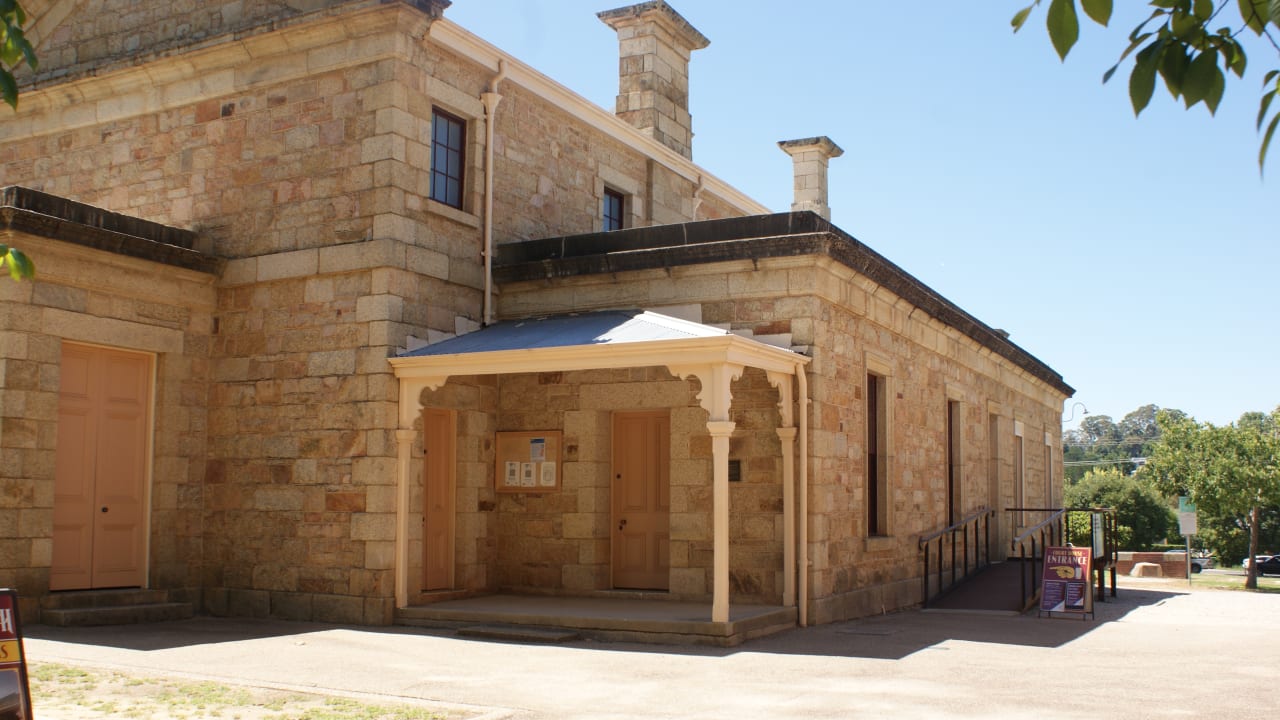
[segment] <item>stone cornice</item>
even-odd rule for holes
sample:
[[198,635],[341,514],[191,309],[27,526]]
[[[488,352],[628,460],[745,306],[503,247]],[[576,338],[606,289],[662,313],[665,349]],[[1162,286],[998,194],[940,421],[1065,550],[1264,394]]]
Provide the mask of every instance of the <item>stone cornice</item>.
[[810,255],[828,256],[978,343],[1068,397],[1075,393],[1060,374],[887,259],[812,212],[795,212],[772,215],[707,221],[514,243],[499,246],[494,277],[499,284],[676,267],[687,265]]
[[21,233],[66,242],[83,247],[217,276],[222,266],[221,260],[192,249],[195,237],[193,232],[116,213],[22,187],[12,186],[0,189],[0,232]]
[[681,15],[663,0],[650,0],[637,4],[596,13],[599,19],[614,30],[654,20],[662,23],[673,37],[678,39],[687,51],[705,48],[711,42]]

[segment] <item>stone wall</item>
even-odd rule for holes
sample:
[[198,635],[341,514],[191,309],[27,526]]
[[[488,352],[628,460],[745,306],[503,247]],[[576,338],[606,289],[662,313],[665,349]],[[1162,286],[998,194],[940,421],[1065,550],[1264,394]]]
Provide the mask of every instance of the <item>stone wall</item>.
[[[480,64],[426,40],[427,17],[406,3],[136,3],[75,14],[55,2],[34,8],[44,69],[66,68],[66,85],[24,92],[23,113],[0,121],[0,172],[6,180],[99,207],[198,231],[198,249],[230,260],[219,282],[200,377],[212,378],[210,390],[185,396],[197,407],[207,399],[208,415],[190,410],[201,434],[184,440],[183,453],[209,459],[191,471],[204,485],[205,516],[185,524],[204,531],[202,544],[157,544],[154,560],[167,582],[206,586],[206,609],[214,613],[371,623],[390,622],[393,601],[394,479],[397,386],[385,360],[412,337],[455,333],[480,319],[484,116],[479,99],[492,74]],[[604,186],[625,191],[634,224],[689,219],[695,211],[694,184],[527,89],[504,81],[495,130],[495,237],[501,240],[597,229]],[[480,453],[463,462],[458,526],[471,540],[459,550],[459,583],[469,588],[495,585],[489,489],[491,462]],[[461,211],[427,200],[430,120],[433,106],[468,118],[466,199]],[[470,450],[483,446],[497,416],[468,399],[459,421]],[[704,192],[701,213],[711,217],[734,211],[724,201]],[[301,24],[287,19],[326,5],[345,6]],[[78,81],[70,69],[89,62],[104,74]],[[109,65],[112,58],[146,56],[145,66]],[[266,32],[265,19],[288,20]]]
[[[702,321],[757,335],[783,335],[814,358],[809,367],[810,423],[809,470],[811,621],[824,622],[908,606],[920,602],[919,536],[947,525],[947,402],[959,402],[961,464],[960,517],[985,506],[1002,511],[1015,505],[1014,427],[1022,428],[1025,456],[1025,506],[1040,507],[1045,498],[1045,433],[1049,435],[1054,463],[1061,463],[1060,412],[1063,395],[960,332],[941,323],[847,267],[823,255],[724,262],[503,285],[501,314],[536,314],[544,308],[593,309],[697,305]],[[888,378],[889,506],[888,532],[882,537],[867,537],[865,378],[869,367]],[[1000,511],[993,544],[999,555],[1001,531],[1008,537],[1013,520]],[[996,415],[996,437],[990,436],[991,416]]]
[[36,260],[39,273],[36,281],[0,283],[0,537],[0,585],[17,589],[28,604],[23,609],[31,619],[38,617],[30,603],[48,591],[52,549],[55,447],[57,434],[61,348],[64,340],[155,353],[153,464],[150,481],[150,586],[174,591],[175,597],[197,600],[201,581],[203,480],[205,473],[206,420],[203,407],[209,386],[209,343],[214,313],[213,276],[18,234],[2,241],[22,248]]

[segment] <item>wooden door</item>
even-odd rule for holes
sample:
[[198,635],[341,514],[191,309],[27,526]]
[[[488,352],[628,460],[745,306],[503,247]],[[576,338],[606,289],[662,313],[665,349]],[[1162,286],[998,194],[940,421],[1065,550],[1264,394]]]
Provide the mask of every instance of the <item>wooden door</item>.
[[663,411],[615,413],[613,425],[612,552],[613,585],[618,588],[664,590],[669,589],[669,537],[670,515],[669,492],[669,414]]
[[142,586],[145,579],[145,503],[148,469],[152,358],[145,354],[65,343],[62,352],[54,489],[53,550],[50,584],[52,590]]
[[423,563],[424,571],[423,590],[451,589],[454,584],[455,554],[454,549],[456,441],[456,413],[451,410],[429,408],[424,410],[424,532]]

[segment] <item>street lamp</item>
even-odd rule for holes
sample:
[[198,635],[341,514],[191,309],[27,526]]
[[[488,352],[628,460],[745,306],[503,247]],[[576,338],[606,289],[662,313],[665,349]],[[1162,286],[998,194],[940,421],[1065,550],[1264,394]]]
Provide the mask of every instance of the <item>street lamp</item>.
[[1085,405],[1081,402],[1075,402],[1072,406],[1071,417],[1067,418],[1062,421],[1064,425],[1075,419],[1075,413],[1077,408],[1082,409],[1083,411],[1083,415],[1088,415],[1089,411]]

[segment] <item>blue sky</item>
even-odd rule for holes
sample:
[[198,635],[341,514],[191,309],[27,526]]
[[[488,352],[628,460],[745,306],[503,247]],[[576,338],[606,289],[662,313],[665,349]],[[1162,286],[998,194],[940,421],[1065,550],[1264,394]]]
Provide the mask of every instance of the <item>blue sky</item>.
[[[832,221],[992,327],[1009,330],[1012,340],[1054,368],[1077,390],[1075,400],[1116,419],[1146,403],[1183,410],[1201,420],[1229,423],[1247,410],[1269,410],[1280,404],[1280,336],[1276,298],[1280,277],[1280,139],[1265,179],[1259,177],[1254,123],[1262,74],[1280,64],[1276,51],[1254,42],[1245,80],[1230,84],[1216,118],[1175,104],[1161,86],[1143,117],[1135,120],[1127,98],[1127,66],[1106,86],[1100,76],[1118,58],[1130,29],[1145,15],[1142,2],[1119,3],[1110,29],[1087,24],[1067,63],[1060,63],[1044,30],[1042,8],[1016,36],[1007,21],[1027,0],[932,3],[669,0],[712,44],[692,55],[690,96],[696,162],[775,211],[790,210],[791,161],[775,144],[780,140],[827,134],[846,151],[830,168]],[[594,14],[626,3],[606,0],[456,0],[446,16],[605,108],[612,108],[617,89],[617,37]]]

